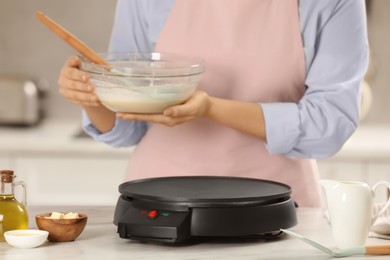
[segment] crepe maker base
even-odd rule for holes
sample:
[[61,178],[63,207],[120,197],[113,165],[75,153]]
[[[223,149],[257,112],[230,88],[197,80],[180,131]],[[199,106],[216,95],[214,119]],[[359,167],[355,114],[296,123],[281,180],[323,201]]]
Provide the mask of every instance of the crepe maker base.
[[114,224],[118,226],[118,233],[121,238],[149,241],[157,241],[173,243],[181,242],[196,237],[258,237],[272,238],[277,237],[281,228],[289,228],[297,224],[295,205],[291,197],[291,188],[287,185],[281,183],[257,179],[233,177],[205,176],[188,176],[184,177],[170,177],[143,179],[124,183],[119,186],[120,195],[115,209]]

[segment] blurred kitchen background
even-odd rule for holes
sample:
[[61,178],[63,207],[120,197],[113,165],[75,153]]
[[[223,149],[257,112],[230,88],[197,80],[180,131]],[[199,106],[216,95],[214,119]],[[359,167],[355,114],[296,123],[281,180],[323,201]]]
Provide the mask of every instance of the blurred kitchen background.
[[[15,169],[18,179],[28,182],[30,204],[114,204],[117,196],[117,185],[121,182],[132,148],[122,149],[113,149],[84,137],[78,138],[80,127],[80,110],[77,106],[67,103],[58,92],[57,81],[60,69],[69,56],[76,52],[35,19],[34,12],[40,10],[66,28],[99,53],[107,50],[114,17],[116,1],[98,0],[0,0],[0,77],[18,75],[30,79],[42,88],[45,93],[44,107],[45,117],[41,123],[28,127],[16,127],[0,126],[0,169]],[[323,177],[331,178],[361,180],[373,183],[381,179],[390,179],[390,102],[390,14],[390,0],[368,0],[368,19],[369,39],[371,50],[371,64],[366,79],[366,85],[363,97],[364,116],[360,128],[347,144],[345,148],[332,158],[320,161],[320,169]],[[0,92],[1,100],[5,100],[5,92]]]
[[77,107],[69,104],[60,96],[57,90],[57,81],[60,69],[69,56],[76,52],[35,18],[35,11],[40,10],[67,29],[99,53],[107,50],[114,16],[116,1],[98,0],[58,0],[54,1],[46,0],[35,0],[31,1],[21,0],[0,0],[0,74],[16,74],[27,75],[36,80],[46,80],[50,86],[48,96],[47,113],[49,117],[72,118],[79,117],[80,111]]

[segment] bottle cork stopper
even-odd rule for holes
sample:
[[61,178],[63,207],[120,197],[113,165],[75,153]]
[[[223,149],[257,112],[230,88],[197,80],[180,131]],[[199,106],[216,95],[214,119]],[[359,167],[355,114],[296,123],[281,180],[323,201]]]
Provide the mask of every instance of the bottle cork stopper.
[[0,170],[1,179],[1,183],[12,183],[12,182],[14,175],[14,171],[12,170]]

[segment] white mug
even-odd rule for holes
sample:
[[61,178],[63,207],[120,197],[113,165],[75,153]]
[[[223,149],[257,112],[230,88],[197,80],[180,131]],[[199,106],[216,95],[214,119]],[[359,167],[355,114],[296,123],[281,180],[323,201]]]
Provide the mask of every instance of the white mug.
[[364,182],[346,181],[320,180],[319,182],[323,188],[325,195],[328,212],[333,234],[337,247],[342,249],[365,245],[371,227],[379,215],[383,214],[390,205],[390,197],[384,207],[374,215],[374,202],[375,190],[381,185],[385,185],[390,191],[390,183],[383,181],[376,183],[372,189]]

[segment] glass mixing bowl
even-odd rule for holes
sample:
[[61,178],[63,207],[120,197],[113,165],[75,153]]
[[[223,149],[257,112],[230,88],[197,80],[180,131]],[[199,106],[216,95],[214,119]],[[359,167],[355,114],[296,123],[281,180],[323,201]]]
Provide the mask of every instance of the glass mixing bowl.
[[170,106],[182,103],[190,97],[198,85],[204,69],[203,61],[199,58],[176,54],[160,53],[103,53],[99,55],[111,65],[109,66],[100,65],[92,63],[84,57],[80,56],[81,64],[80,69],[89,73],[91,82],[95,87],[95,92],[104,106],[115,112],[144,113],[160,113],[166,108]]

